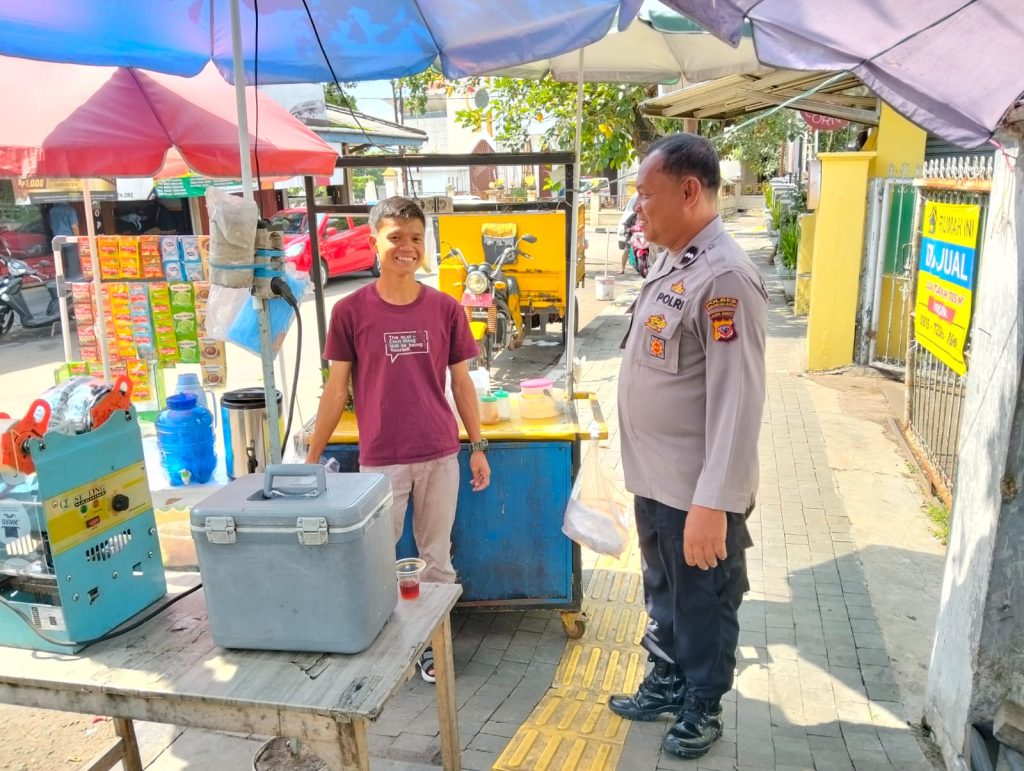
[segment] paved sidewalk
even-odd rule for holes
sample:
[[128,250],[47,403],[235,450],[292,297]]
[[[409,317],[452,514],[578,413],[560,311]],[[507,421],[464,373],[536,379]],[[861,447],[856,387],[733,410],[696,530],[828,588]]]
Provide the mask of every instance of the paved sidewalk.
[[[747,553],[752,587],[742,607],[737,686],[725,703],[726,734],[706,758],[688,763],[661,753],[660,742],[669,720],[631,724],[593,711],[601,720],[599,735],[576,728],[572,715],[554,723],[538,704],[551,704],[571,693],[579,706],[604,698],[596,687],[591,695],[575,678],[581,653],[591,655],[598,681],[613,648],[620,666],[628,650],[644,658],[632,644],[640,619],[639,567],[635,549],[619,561],[584,558],[590,612],[604,613],[615,590],[625,597],[614,612],[593,618],[584,640],[567,643],[557,612],[457,612],[452,616],[463,768],[514,768],[569,768],[569,760],[596,757],[602,761],[579,762],[578,768],[669,769],[914,769],[931,768],[906,722],[883,631],[876,616],[848,517],[827,457],[826,445],[807,381],[799,377],[805,327],[783,304],[781,288],[765,263],[766,238],[750,231],[740,238],[762,263],[772,296],[768,351],[768,401],[760,439],[762,476],[759,504],[750,521],[755,546]],[[640,285],[632,273],[619,282],[615,300],[592,307],[592,283],[580,293],[594,318],[580,332],[578,353],[585,356],[583,386],[599,395],[612,436],[601,451],[608,470],[621,481],[617,434],[616,385],[620,341],[626,329],[625,310]],[[378,769],[433,768],[441,763],[432,688],[414,676],[369,731],[371,762]],[[156,771],[212,768],[246,768],[262,738],[143,725],[140,734],[149,769]],[[526,747],[522,728],[545,722],[551,734],[561,729],[572,744],[553,742],[545,756],[536,731]],[[591,742],[604,742],[611,750],[591,756]],[[602,256],[588,268],[604,264]]]

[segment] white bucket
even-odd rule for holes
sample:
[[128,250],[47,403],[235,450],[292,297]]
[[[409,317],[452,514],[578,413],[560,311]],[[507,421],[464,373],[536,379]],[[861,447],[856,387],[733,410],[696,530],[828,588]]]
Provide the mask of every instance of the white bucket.
[[595,279],[595,296],[597,300],[607,301],[614,299],[616,278],[613,276],[597,276]]

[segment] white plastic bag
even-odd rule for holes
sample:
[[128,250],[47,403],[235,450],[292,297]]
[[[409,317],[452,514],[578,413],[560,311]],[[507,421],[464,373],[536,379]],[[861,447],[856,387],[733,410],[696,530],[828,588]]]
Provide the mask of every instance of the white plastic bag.
[[564,516],[562,531],[569,538],[595,552],[619,558],[625,550],[630,536],[627,506],[600,465],[596,435],[592,434],[592,446],[583,461]]
[[206,192],[210,224],[210,282],[215,285],[237,288],[247,288],[252,284],[255,241],[259,212],[255,201],[250,198],[241,198],[231,195],[216,187],[209,187]]

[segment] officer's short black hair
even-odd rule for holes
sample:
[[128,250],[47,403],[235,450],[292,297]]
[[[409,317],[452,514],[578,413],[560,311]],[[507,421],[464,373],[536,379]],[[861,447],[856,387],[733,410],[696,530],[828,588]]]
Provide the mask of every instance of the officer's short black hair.
[[392,196],[379,201],[371,210],[369,217],[371,232],[376,233],[381,219],[417,220],[426,225],[425,215],[417,202],[411,199],[400,196]]
[[717,193],[721,182],[721,176],[718,155],[711,143],[704,137],[688,133],[678,133],[660,138],[649,146],[647,157],[658,154],[662,157],[662,171],[670,176],[679,179],[686,176],[697,176],[706,192]]

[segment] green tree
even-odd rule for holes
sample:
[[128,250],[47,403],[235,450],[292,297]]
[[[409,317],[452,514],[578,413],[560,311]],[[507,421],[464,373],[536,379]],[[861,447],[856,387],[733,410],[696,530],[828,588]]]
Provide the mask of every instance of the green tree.
[[337,106],[352,110],[356,110],[356,99],[344,89],[352,89],[355,83],[343,83],[340,87],[333,83],[323,85],[325,102],[329,105]]
[[[542,141],[547,149],[572,150],[576,123],[576,84],[556,82],[548,78],[540,80],[524,80],[509,78],[473,78],[446,82],[439,71],[429,70],[402,81],[408,93],[406,105],[410,112],[423,112],[428,91],[443,86],[449,95],[456,93],[475,93],[477,89],[486,88],[490,97],[485,107],[457,111],[456,118],[464,127],[476,129],[487,123],[493,125],[497,140],[512,151],[522,150],[527,144],[529,130],[540,122],[544,127]],[[657,87],[606,83],[584,84],[584,105],[581,135],[581,165],[588,172],[599,173],[608,168],[619,169],[629,165],[661,132],[654,122],[639,112],[640,102],[657,94]]]
[[[785,143],[799,136],[802,131],[802,125],[794,111],[783,109],[760,118],[751,124],[738,128],[733,128],[724,121],[706,120],[700,122],[700,133],[714,141],[721,156],[740,161],[748,166],[761,178],[769,178],[777,174],[781,166]],[[742,119],[744,123],[758,115]]]

